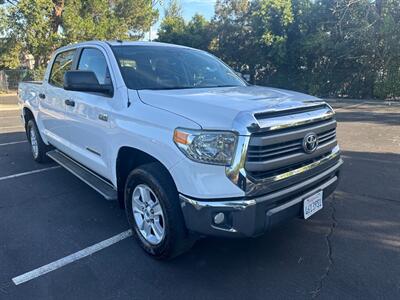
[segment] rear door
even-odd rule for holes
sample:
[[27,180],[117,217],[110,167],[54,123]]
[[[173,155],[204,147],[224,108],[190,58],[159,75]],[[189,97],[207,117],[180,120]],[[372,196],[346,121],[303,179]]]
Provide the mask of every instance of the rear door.
[[44,133],[52,144],[58,147],[63,147],[67,142],[65,139],[66,136],[64,118],[65,120],[65,104],[64,102],[67,97],[67,92],[63,88],[65,71],[66,72],[73,69],[75,55],[77,51],[74,49],[69,50],[58,53],[53,60],[50,73],[43,83],[43,91],[39,96],[39,117],[44,127]]
[[[71,91],[67,91],[69,102],[74,105],[67,105],[65,113],[67,125],[66,130],[66,136],[71,144],[67,154],[68,154],[87,167],[101,175],[107,178],[111,175],[109,171],[111,145],[108,143],[111,132],[110,123],[116,96],[112,95],[108,95],[100,93]],[[86,70],[94,72],[100,84],[112,84],[112,81],[108,62],[105,53],[101,47],[90,47],[79,49],[78,55],[77,66],[77,70]]]

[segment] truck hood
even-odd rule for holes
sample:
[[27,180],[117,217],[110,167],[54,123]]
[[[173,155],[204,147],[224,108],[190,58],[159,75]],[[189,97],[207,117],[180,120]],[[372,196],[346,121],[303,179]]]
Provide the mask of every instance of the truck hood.
[[248,86],[244,87],[208,88],[169,90],[139,90],[138,93],[141,100],[145,103],[152,106],[163,109],[190,119],[197,123],[204,129],[234,130],[238,126],[234,126],[238,119],[240,113],[242,120],[254,120],[254,113],[276,111],[290,109],[294,109],[311,105],[315,105],[315,101],[322,101],[317,98],[304,94],[296,92],[272,88],[257,86]]

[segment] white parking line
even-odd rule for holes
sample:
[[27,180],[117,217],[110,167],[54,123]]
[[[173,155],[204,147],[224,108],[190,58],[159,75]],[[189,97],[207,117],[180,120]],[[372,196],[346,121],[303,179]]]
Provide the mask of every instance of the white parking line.
[[20,173],[12,175],[1,177],[0,176],[0,181],[1,181],[5,180],[19,177],[32,174],[38,173],[42,172],[59,168],[62,168],[59,166],[55,166],[53,167],[45,168],[31,171]]
[[131,236],[133,231],[128,230],[103,241],[88,247],[58,260],[48,264],[26,273],[16,277],[12,279],[15,285],[18,285],[31,280],[55,270],[67,265],[78,260],[88,256],[103,249],[123,240]]
[[20,110],[19,106],[14,104],[0,104],[0,111],[16,111]]
[[0,146],[14,145],[15,144],[25,143],[28,141],[26,140],[22,141],[20,141],[12,142],[4,143],[0,144]]

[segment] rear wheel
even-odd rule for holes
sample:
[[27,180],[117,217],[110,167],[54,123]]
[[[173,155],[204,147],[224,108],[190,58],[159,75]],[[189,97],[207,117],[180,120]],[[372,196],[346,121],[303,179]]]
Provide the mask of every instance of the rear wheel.
[[186,228],[179,203],[178,194],[172,181],[169,177],[166,170],[157,163],[151,163],[139,167],[131,172],[127,179],[125,190],[125,208],[129,224],[131,225],[134,235],[142,248],[149,254],[158,259],[168,259],[176,256],[188,250],[192,245],[194,240],[189,235]]
[[50,147],[45,144],[42,139],[40,135],[36,124],[34,120],[32,119],[28,121],[26,129],[29,142],[31,146],[31,149],[32,155],[35,161],[40,163],[44,163],[49,161],[48,156],[47,158],[46,154],[50,149]]

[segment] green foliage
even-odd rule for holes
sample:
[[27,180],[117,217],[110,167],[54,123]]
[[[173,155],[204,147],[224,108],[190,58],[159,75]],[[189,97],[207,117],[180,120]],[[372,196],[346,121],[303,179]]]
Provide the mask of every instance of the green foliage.
[[112,6],[108,0],[88,0],[84,1],[78,0],[69,0],[66,4],[63,14],[63,32],[65,36],[65,42],[73,42],[96,39],[100,40],[109,39],[133,39],[135,40],[143,36],[143,33],[150,28],[158,16],[157,12],[153,10],[150,0],[133,0],[129,1],[121,0],[114,1]]
[[21,49],[21,45],[19,44],[14,40],[9,38],[5,38],[0,40],[0,69],[13,69],[18,68],[21,64],[20,57]]
[[[180,0],[169,0],[158,34],[159,41],[179,44],[210,51],[220,57],[237,70],[249,74],[253,83],[298,90],[321,96],[364,98],[400,98],[400,0],[217,0],[214,16],[210,22],[200,15],[196,15],[189,21],[184,20]],[[28,54],[34,56],[36,74],[27,74],[35,80],[42,72],[52,51],[65,44],[94,39],[139,39],[158,18],[158,11],[154,9],[154,0],[18,0],[15,6],[0,3],[0,68],[17,68]]]
[[43,80],[44,75],[46,70],[46,67],[42,66],[39,67],[31,70],[27,70],[27,72],[24,78],[22,79],[25,81],[39,81]]
[[26,49],[28,53],[35,57],[35,66],[46,64],[48,57],[55,47],[60,46],[60,38],[57,32],[52,32],[52,16],[54,6],[52,0],[20,0],[16,6],[9,6],[7,13],[7,23],[9,30],[9,39],[15,41]]
[[[158,17],[158,11],[154,9],[152,0],[24,0],[20,0],[14,5],[5,5],[0,8],[0,33],[3,38],[3,42],[1,42],[0,65],[4,67],[16,67],[19,63],[20,55],[33,55],[35,62],[35,68],[45,67],[51,53],[57,48],[65,44],[94,39],[102,40],[107,39],[137,39],[142,37]],[[16,49],[10,45],[15,45],[21,48],[23,53]],[[3,45],[7,43],[7,48]]]
[[208,25],[195,25],[199,30],[206,29],[203,34],[195,34],[188,30],[190,23],[186,23],[181,17],[177,24],[164,19],[162,24],[168,24],[168,32],[164,31],[163,25],[159,32],[159,40],[186,45],[208,50],[220,57],[237,70],[250,73],[253,83],[298,90],[325,97],[380,98],[400,98],[400,0],[260,0],[218,0],[215,7],[215,15]]
[[185,22],[182,16],[182,10],[180,2],[177,0],[171,0],[165,10],[163,20],[158,31],[158,40],[163,42],[172,43],[189,46],[194,48],[207,50],[212,38],[210,23],[202,16],[198,14],[194,15],[189,22]]
[[185,43],[185,28],[186,24],[182,16],[182,9],[179,2],[176,0],[171,0],[168,5],[164,12],[164,18],[160,26],[158,33],[159,37],[161,37],[163,41],[168,43],[183,44]]

